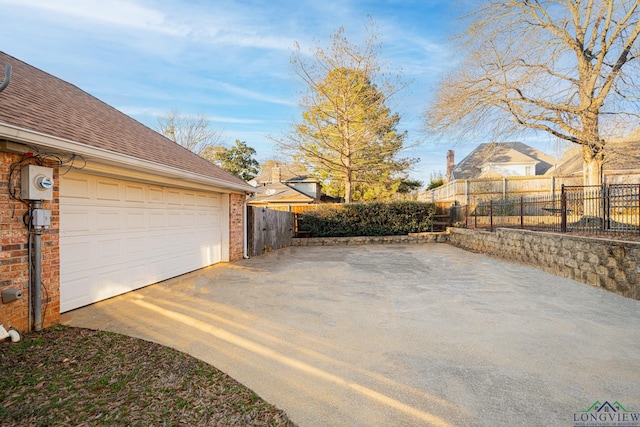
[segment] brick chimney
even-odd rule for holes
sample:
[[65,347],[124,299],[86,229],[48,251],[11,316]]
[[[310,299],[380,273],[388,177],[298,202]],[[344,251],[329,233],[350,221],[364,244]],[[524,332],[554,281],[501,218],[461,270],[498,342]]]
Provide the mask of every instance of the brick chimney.
[[273,183],[278,182],[278,183],[282,181],[282,176],[281,169],[279,166],[275,166],[272,168],[271,179],[271,180]]
[[453,170],[455,165],[454,160],[454,152],[453,150],[449,150],[447,151],[446,160],[446,181],[449,182],[451,181],[453,174]]

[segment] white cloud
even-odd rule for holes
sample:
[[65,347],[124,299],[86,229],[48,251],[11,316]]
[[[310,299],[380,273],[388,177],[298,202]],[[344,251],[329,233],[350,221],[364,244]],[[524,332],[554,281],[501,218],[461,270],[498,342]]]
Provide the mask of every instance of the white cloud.
[[[68,26],[81,25],[85,26],[91,22],[104,24],[118,28],[157,33],[195,40],[213,45],[232,46],[280,50],[289,50],[293,45],[295,39],[280,35],[277,27],[265,22],[260,22],[260,18],[232,2],[226,5],[218,3],[201,6],[179,3],[159,3],[153,8],[134,0],[0,0],[0,4],[8,5],[14,7],[31,9],[35,13],[46,13],[65,19]],[[143,38],[143,34],[138,33],[135,38]]]
[[272,96],[259,92],[233,85],[229,83],[215,80],[207,80],[211,83],[223,90],[229,93],[241,96],[245,98],[261,101],[273,104],[292,106],[297,105],[289,98],[285,99]]
[[[120,106],[118,110],[132,117],[148,116],[151,117],[161,117],[167,114],[167,110],[161,110],[153,108],[134,106]],[[259,124],[264,123],[264,120],[234,117],[211,115],[206,115],[206,119],[211,122],[218,123],[241,124]]]
[[45,12],[109,24],[115,26],[156,32],[175,35],[183,35],[187,34],[187,29],[178,27],[168,22],[167,16],[159,10],[149,8],[128,0],[111,0],[107,1],[101,0],[2,0],[0,3],[8,4],[18,7],[26,7]]

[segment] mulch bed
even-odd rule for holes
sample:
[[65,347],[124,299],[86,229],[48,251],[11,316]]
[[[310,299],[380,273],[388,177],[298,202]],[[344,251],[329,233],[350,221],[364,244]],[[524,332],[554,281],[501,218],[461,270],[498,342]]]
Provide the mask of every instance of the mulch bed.
[[264,401],[252,391],[217,369],[199,360],[178,351],[153,343],[113,333],[59,326],[37,333],[26,334],[18,344],[5,340],[0,346],[0,425],[18,426],[171,425],[202,426],[294,426],[285,413]]

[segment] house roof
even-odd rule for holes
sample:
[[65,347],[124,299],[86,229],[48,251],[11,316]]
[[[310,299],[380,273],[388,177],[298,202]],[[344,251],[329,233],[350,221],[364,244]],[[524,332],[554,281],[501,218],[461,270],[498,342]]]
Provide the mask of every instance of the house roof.
[[[613,171],[636,170],[640,169],[640,135],[635,135],[636,139],[630,137],[611,140],[605,146],[605,159],[603,165],[604,171]],[[582,146],[577,145],[570,148],[565,154],[556,168],[547,172],[556,175],[570,175],[583,173],[583,165]]]
[[491,153],[488,159],[483,164],[535,164],[539,161],[535,158],[511,148],[506,149],[495,150],[500,152]]
[[512,164],[535,163],[536,175],[542,175],[553,165],[555,161],[553,157],[541,151],[520,142],[494,142],[481,144],[477,147],[453,168],[453,175],[455,179],[463,179],[480,177],[482,166],[489,163],[496,164]]
[[290,187],[283,183],[275,182],[262,187],[263,192],[252,197],[247,200],[247,204],[278,203],[313,203],[315,199],[295,189]]
[[[252,180],[257,185],[264,185],[275,182],[288,182],[292,181],[305,182],[317,182],[317,178],[309,177],[303,166],[296,164],[291,165],[282,163],[275,163],[273,167],[270,167],[265,171],[261,173]],[[279,181],[274,172],[274,168],[279,168],[280,172],[280,176]]]
[[12,67],[12,74],[10,83],[0,95],[0,123],[54,137],[79,143],[87,146],[185,171],[232,184],[236,188],[251,188],[242,180],[207,161],[77,87],[0,51],[0,66],[9,63]]

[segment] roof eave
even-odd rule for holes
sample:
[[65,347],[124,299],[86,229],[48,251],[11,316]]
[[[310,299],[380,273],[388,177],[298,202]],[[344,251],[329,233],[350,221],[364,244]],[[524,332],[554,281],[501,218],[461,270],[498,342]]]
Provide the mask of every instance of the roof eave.
[[0,139],[5,139],[32,146],[41,149],[55,150],[55,152],[70,153],[76,154],[88,159],[105,162],[121,167],[166,176],[200,184],[210,185],[236,192],[256,192],[256,188],[248,184],[239,184],[165,165],[123,154],[87,145],[79,142],[65,139],[4,123],[0,123]]

